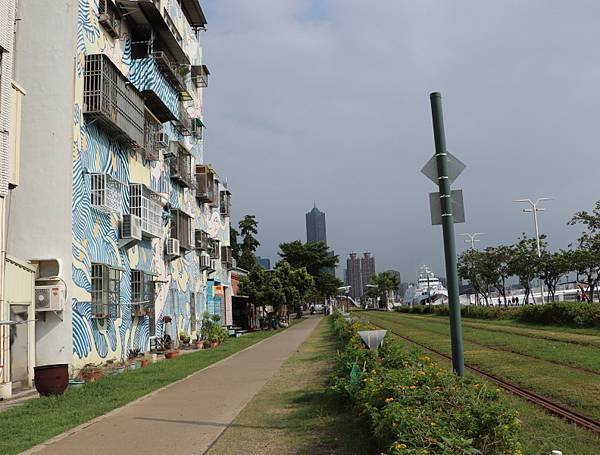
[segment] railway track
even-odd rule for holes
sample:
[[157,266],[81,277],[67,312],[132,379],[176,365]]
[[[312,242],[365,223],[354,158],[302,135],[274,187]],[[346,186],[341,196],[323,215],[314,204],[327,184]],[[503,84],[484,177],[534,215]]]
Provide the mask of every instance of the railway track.
[[[504,379],[499,378],[472,365],[465,364],[465,368],[476,373],[489,380],[506,390],[535,404],[543,408],[550,413],[558,416],[579,426],[587,429],[597,434],[600,434],[600,421],[586,416],[563,406],[541,395],[523,388]],[[381,328],[388,330],[396,336],[421,347],[441,357],[452,361],[451,357],[431,347],[398,333],[393,330],[379,324],[375,324],[371,320],[370,323]]]

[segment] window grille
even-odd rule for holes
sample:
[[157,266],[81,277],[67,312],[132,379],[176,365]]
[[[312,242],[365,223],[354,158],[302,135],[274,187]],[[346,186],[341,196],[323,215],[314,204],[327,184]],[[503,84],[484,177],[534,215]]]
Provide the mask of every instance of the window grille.
[[121,213],[122,204],[121,203],[122,189],[123,185],[117,180],[108,174],[94,173],[90,173],[91,193],[91,205],[107,213]]
[[227,265],[230,266],[232,265],[232,251],[230,246],[221,246],[221,262]]
[[171,209],[171,238],[179,239],[180,248],[186,250],[191,250],[192,248],[191,240],[192,226],[192,218],[179,209]]
[[[177,181],[184,186],[190,188],[194,188],[195,186],[192,176],[192,157],[189,151],[178,143],[176,146],[171,146],[171,150],[176,150],[175,156],[170,159],[170,166],[171,178]],[[171,141],[172,145],[175,141]]]
[[142,234],[149,238],[160,237],[162,232],[162,205],[160,202],[160,196],[142,184],[130,184],[130,213],[137,216],[141,219]]
[[216,259],[217,261],[220,257],[220,241],[215,239],[211,239],[210,244],[209,254],[211,259]]
[[137,317],[149,316],[149,317],[153,322],[155,311],[154,302],[155,298],[153,276],[140,270],[131,270],[131,282],[132,316]]
[[116,38],[120,35],[121,23],[117,10],[110,0],[99,0],[98,9],[98,17],[99,23],[107,32],[111,37]]
[[92,317],[97,318],[120,318],[120,288],[121,270],[106,265],[94,263],[92,266],[91,281],[92,279]]
[[207,165],[196,165],[196,196],[202,203],[213,203],[215,200],[215,174],[211,167]]
[[230,212],[231,196],[229,191],[225,190],[220,192],[220,214],[224,216],[230,216]]
[[179,114],[177,119],[172,122],[174,126],[179,133],[184,136],[190,136],[192,133],[192,120],[184,105],[180,101],[178,110]]
[[144,127],[145,123],[143,98],[123,76],[106,55],[101,54],[85,55],[84,84],[84,92],[83,97],[84,114],[99,121],[115,139],[137,149],[143,148],[144,140]]
[[209,245],[209,237],[207,232],[202,230],[196,230],[195,233],[195,245],[196,249],[203,251],[208,251]]
[[165,139],[165,135],[163,131],[162,125],[147,109],[145,113],[144,140],[144,150],[146,159],[150,161],[155,161],[159,160],[160,150],[166,147]]
[[210,73],[206,65],[191,65],[191,72],[192,80],[197,88],[204,88],[208,87],[208,77]]

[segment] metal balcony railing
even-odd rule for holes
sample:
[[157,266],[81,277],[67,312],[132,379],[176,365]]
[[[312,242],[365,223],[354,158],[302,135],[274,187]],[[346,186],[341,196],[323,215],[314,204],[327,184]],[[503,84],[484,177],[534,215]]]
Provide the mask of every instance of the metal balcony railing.
[[143,149],[145,129],[144,101],[136,89],[129,85],[116,67],[106,55],[96,54],[85,56],[83,106],[83,111],[85,115],[100,122],[114,138],[136,149]]
[[185,82],[185,74],[187,66],[183,65],[178,65],[171,61],[171,60],[165,51],[154,51],[151,55],[163,75],[167,80],[177,91],[183,101],[191,101],[193,98],[189,91]]
[[206,65],[191,65],[191,74],[192,80],[197,88],[204,88],[208,87],[208,78],[210,73]]
[[162,125],[150,112],[146,111],[145,116],[144,141],[145,158],[150,161],[155,161],[159,160],[160,150],[165,148],[167,145],[165,141],[166,135],[163,131]]
[[[170,174],[171,178],[177,181],[182,185],[189,188],[195,188],[196,185],[192,176],[192,157],[188,150],[183,147],[177,142],[177,147],[170,146],[170,150],[177,150],[170,159]],[[174,140],[170,142],[173,144]]]
[[231,193],[227,190],[225,190],[220,192],[220,214],[225,217],[230,216],[231,198]]
[[184,136],[188,136],[192,135],[193,130],[192,125],[192,120],[184,105],[181,102],[179,105],[179,115],[177,119],[172,122],[174,126],[179,133]]

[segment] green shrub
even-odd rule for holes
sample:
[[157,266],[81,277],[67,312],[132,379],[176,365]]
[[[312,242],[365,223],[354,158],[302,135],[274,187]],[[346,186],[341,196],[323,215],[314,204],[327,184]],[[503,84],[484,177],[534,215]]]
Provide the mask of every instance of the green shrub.
[[[448,454],[521,454],[519,439],[519,426],[516,413],[503,402],[497,389],[472,379],[460,378],[438,365],[429,357],[416,350],[408,350],[395,339],[387,336],[382,347],[377,351],[365,349],[355,331],[369,328],[356,322],[349,324],[339,315],[335,315],[333,324],[336,334],[346,341],[339,354],[334,379],[334,388],[349,398],[359,414],[367,417],[371,425],[373,437],[382,452],[392,454],[427,454],[431,453]],[[361,371],[359,387],[352,387],[350,371],[355,363]]]
[[[553,302],[542,305],[525,305],[517,307],[485,306],[461,306],[461,315],[466,318],[473,318],[495,320],[516,320],[525,322],[541,324],[564,325],[579,327],[600,327],[600,304],[584,302]],[[432,306],[427,306],[400,307],[396,310],[403,313],[418,314],[434,314],[444,316],[449,315],[449,307],[444,305]]]

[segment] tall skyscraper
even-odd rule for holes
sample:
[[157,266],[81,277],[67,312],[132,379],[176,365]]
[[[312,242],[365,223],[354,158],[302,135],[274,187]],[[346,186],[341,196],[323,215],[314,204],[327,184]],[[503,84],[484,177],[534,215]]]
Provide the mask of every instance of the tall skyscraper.
[[369,284],[372,277],[375,273],[375,258],[371,256],[371,252],[364,252],[363,256],[360,260],[361,268],[361,276],[363,288],[368,284]]
[[375,258],[371,256],[371,253],[367,252],[364,253],[362,259],[358,257],[357,253],[351,252],[347,260],[347,267],[345,275],[345,284],[351,286],[350,292],[351,298],[358,299],[364,295],[366,286],[370,281],[375,272]]
[[358,258],[356,253],[352,252],[347,260],[347,267],[346,271],[347,285],[351,286],[350,291],[350,296],[355,299],[362,297],[363,293],[363,287],[362,282],[360,258]]
[[325,213],[322,212],[317,208],[315,203],[314,207],[310,212],[306,213],[306,221],[307,243],[316,242],[323,242],[327,245],[326,228]]

